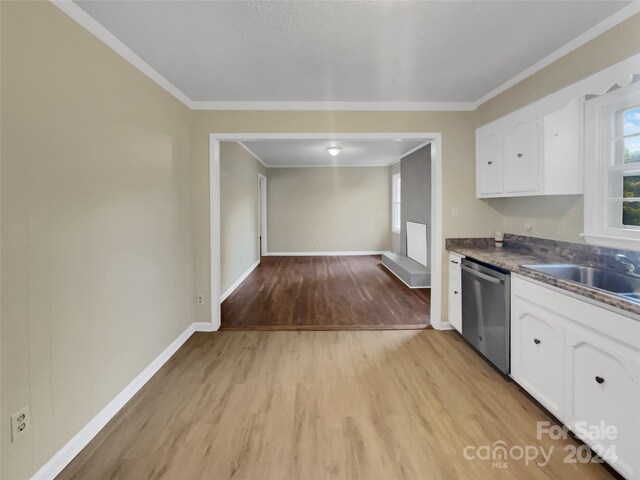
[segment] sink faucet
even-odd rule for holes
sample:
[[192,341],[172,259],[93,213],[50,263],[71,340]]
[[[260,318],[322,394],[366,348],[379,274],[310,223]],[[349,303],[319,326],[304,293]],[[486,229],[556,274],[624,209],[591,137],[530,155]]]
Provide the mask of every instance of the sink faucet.
[[627,271],[627,272],[632,274],[636,273],[637,265],[632,262],[626,255],[622,254],[617,254],[615,257],[616,261],[624,265]]

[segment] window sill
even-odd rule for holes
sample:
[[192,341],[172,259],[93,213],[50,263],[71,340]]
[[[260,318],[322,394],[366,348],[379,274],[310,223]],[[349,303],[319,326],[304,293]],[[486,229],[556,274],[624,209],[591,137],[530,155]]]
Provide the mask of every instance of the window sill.
[[593,245],[611,248],[630,250],[640,250],[640,238],[632,238],[609,235],[590,233],[583,233],[579,235],[584,239],[586,243]]

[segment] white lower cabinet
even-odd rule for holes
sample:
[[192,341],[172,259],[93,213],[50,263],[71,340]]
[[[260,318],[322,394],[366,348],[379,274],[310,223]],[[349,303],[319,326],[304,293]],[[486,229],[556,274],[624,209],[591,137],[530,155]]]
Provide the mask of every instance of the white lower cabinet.
[[448,316],[449,322],[460,334],[462,330],[462,314],[461,291],[461,270],[460,266],[462,258],[465,257],[450,252],[449,259],[449,287]]
[[640,479],[640,319],[632,318],[515,275],[512,277],[511,330],[511,375],[519,384],[599,454],[603,455],[612,466],[628,479]]
[[554,314],[520,297],[516,297],[512,303],[511,360],[511,371],[512,377],[537,399],[556,417],[562,417],[563,399],[563,370],[557,367],[563,363],[564,343],[564,328],[560,320],[555,318]]
[[[585,329],[584,331],[572,330],[567,331],[566,366],[568,384],[565,423],[584,441],[592,446],[595,451],[607,458],[618,458],[613,463],[622,474],[629,478],[639,478],[638,456],[640,452],[640,363],[636,352],[617,343],[602,339]],[[592,430],[586,427],[600,425],[613,431],[608,432],[598,429]]]

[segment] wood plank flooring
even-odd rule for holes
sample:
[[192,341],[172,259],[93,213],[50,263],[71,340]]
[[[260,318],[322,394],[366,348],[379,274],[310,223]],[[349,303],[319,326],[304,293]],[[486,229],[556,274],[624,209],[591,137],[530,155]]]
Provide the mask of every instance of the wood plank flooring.
[[291,257],[263,257],[260,264],[252,273],[222,304],[222,329],[304,330],[421,329],[429,325],[430,307],[430,289],[410,289],[380,264],[380,256]]
[[[536,421],[551,421],[550,417],[517,388],[480,359],[456,332],[414,331],[302,331],[295,332],[235,331],[195,334],[57,478],[62,479],[272,480],[337,479],[389,480],[400,479],[610,479],[610,474],[599,464],[564,463],[566,445],[576,445],[573,440],[536,439]],[[493,460],[465,459],[465,446],[491,446],[502,440],[507,448],[530,445],[555,448],[547,466],[508,458],[504,468],[492,468]]]

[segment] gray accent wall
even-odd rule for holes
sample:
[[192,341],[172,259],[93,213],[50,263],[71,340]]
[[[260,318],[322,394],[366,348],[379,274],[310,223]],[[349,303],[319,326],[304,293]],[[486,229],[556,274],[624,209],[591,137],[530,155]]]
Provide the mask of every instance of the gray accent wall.
[[[409,221],[427,224],[427,237],[430,241],[432,227],[431,222],[431,145],[427,145],[402,159],[400,163],[401,179],[401,222],[400,245],[400,253],[406,255],[407,250],[406,239],[406,222]],[[431,254],[429,245],[427,256],[429,267],[431,264]]]

